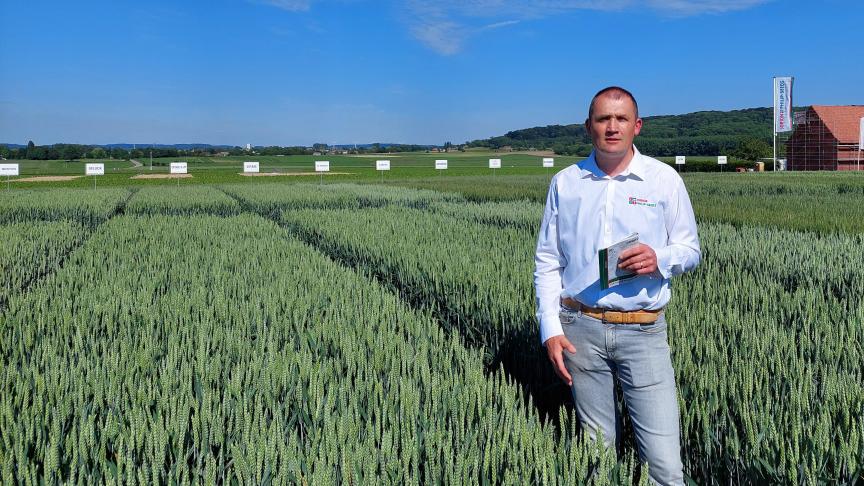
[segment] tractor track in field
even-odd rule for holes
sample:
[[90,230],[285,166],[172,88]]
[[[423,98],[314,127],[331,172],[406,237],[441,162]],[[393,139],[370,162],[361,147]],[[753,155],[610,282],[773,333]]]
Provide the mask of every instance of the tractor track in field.
[[[525,402],[537,411],[539,416],[558,427],[559,423],[559,411],[562,406],[572,410],[573,405],[569,389],[554,376],[551,367],[542,366],[540,376],[534,366],[526,365],[525,358],[535,347],[525,345],[528,337],[520,335],[513,336],[491,353],[480,343],[472,342],[470,338],[459,330],[458,316],[450,307],[443,296],[418,294],[412,285],[403,281],[383,268],[361,258],[351,256],[348,252],[339,250],[338,245],[329,245],[323,241],[321,236],[292,226],[279,220],[277,214],[258,211],[250,207],[240,198],[230,193],[222,191],[240,204],[243,212],[258,215],[274,222],[293,236],[340,265],[354,272],[371,278],[414,310],[430,312],[446,333],[458,333],[466,348],[481,349],[488,357],[485,361],[485,373],[491,375],[501,368],[508,378],[521,388]],[[536,358],[545,365],[545,357]],[[537,353],[542,352],[537,342]]]
[[5,313],[8,308],[8,304],[11,299],[20,297],[24,295],[41,281],[53,274],[63,269],[65,264],[73,253],[84,246],[87,242],[98,229],[116,216],[124,214],[125,206],[138,190],[136,189],[129,189],[129,195],[117,205],[111,213],[102,221],[90,228],[77,244],[71,245],[69,249],[60,256],[55,264],[43,271],[36,273],[28,279],[17,289],[5,299],[0,298],[0,314]]

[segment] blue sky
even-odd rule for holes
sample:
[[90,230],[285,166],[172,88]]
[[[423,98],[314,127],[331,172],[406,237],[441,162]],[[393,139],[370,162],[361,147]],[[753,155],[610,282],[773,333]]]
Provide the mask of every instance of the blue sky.
[[864,104],[863,2],[859,0],[506,0],[380,1],[346,0],[80,1],[0,0],[0,142],[23,143],[190,143],[276,145],[385,142],[442,144],[500,135],[510,130],[541,125],[583,122],[592,93],[612,83],[629,88],[637,96],[642,116],[771,105],[771,76],[795,75],[794,104]]

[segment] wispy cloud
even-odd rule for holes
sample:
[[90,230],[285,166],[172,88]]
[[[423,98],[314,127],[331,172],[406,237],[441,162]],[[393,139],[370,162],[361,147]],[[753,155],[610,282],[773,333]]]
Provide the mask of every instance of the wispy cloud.
[[276,7],[285,10],[295,12],[308,11],[311,6],[312,0],[249,0],[250,2]]
[[412,34],[423,44],[442,55],[451,55],[460,52],[464,38],[463,27],[457,23],[443,19],[432,19],[428,20],[418,20],[411,28]]
[[[460,52],[465,41],[472,36],[483,32],[514,25],[526,20],[539,19],[563,13],[582,10],[607,11],[622,11],[648,8],[661,14],[675,17],[722,13],[735,10],[747,9],[773,0],[409,0],[404,3],[404,19],[415,38],[432,50],[443,55],[452,55]],[[504,19],[483,25],[483,21]]]
[[479,31],[492,30],[519,24],[521,22],[518,20],[510,20],[506,21],[503,21],[490,24],[483,26],[477,30]]
[[[491,31],[516,25],[522,22],[583,10],[615,12],[629,10],[648,9],[669,17],[682,17],[706,14],[716,14],[751,8],[774,0],[400,0],[391,0],[401,12],[401,17],[412,35],[429,49],[446,56],[457,54],[471,37]],[[245,0],[251,3],[262,4],[294,12],[310,11],[313,4],[323,0]]]
[[674,15],[681,15],[685,16],[711,13],[715,14],[738,10],[742,10],[766,3],[771,0],[649,0],[648,4],[654,9],[663,13]]

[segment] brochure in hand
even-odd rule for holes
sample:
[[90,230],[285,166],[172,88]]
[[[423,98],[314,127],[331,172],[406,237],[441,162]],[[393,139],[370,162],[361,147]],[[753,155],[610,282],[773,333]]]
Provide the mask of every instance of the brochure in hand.
[[634,233],[607,248],[598,251],[601,289],[604,290],[614,287],[624,281],[628,280],[638,275],[633,271],[618,268],[619,256],[622,251],[639,243],[638,233]]

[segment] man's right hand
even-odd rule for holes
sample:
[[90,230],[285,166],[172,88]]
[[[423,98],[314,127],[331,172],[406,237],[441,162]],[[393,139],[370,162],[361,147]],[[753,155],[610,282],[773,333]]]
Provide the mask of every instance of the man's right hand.
[[564,335],[558,335],[550,338],[545,342],[547,353],[550,360],[556,373],[568,386],[572,386],[572,379],[565,366],[563,352],[566,351],[572,354],[576,352],[576,349]]

